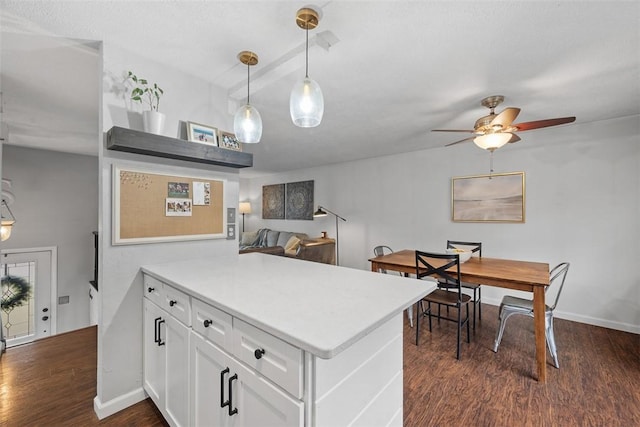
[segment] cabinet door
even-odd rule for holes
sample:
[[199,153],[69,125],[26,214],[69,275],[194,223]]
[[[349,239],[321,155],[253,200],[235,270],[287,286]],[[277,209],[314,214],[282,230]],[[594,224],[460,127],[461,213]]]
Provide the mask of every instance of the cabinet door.
[[161,329],[161,338],[166,341],[166,372],[165,407],[169,423],[178,426],[189,426],[189,350],[190,332],[189,328],[177,320],[172,316],[166,315],[166,322]]
[[143,344],[143,362],[144,369],[143,373],[144,383],[144,388],[159,409],[164,407],[165,367],[165,351],[166,345],[162,345],[163,341],[159,341],[161,322],[168,316],[157,306],[144,297]]
[[192,395],[191,402],[192,426],[226,426],[233,425],[234,419],[228,415],[228,408],[222,404],[229,399],[228,392],[228,381],[232,375],[230,358],[217,347],[197,334],[192,332],[190,357],[191,369],[190,374]]
[[304,426],[304,409],[303,402],[293,398],[271,383],[266,379],[243,365],[236,363],[237,381],[233,382],[231,387],[233,395],[233,408],[238,410],[234,426]]

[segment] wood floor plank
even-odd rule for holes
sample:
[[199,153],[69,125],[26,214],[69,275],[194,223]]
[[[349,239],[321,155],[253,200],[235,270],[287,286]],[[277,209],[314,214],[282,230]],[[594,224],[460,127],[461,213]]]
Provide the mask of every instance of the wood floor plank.
[[[442,426],[590,426],[624,427],[640,425],[640,336],[633,334],[562,320],[555,320],[555,332],[561,368],[555,369],[549,360],[547,384],[535,382],[535,343],[532,320],[523,316],[512,316],[509,320],[498,353],[492,351],[494,337],[497,326],[497,307],[483,305],[483,319],[477,325],[470,344],[463,342],[460,361],[455,358],[455,324],[448,322],[435,323],[431,334],[426,321],[421,329],[420,345],[415,347],[415,330],[405,322],[404,347],[404,426],[409,427]],[[97,331],[94,326],[7,350],[0,362],[0,425],[9,427],[36,426],[167,426],[153,403],[148,399],[103,420],[98,420],[93,410],[93,399],[96,394]]]

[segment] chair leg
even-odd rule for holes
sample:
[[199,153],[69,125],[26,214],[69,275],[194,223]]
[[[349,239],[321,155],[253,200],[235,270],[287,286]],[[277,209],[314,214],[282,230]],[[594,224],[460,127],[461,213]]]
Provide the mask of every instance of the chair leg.
[[414,328],[413,317],[413,305],[412,305],[408,307],[407,311],[407,315],[410,325],[410,327]]
[[[466,314],[467,332],[467,343],[470,343],[470,336],[469,317],[469,308],[467,303],[466,306]],[[474,307],[474,311],[475,313],[475,309]],[[474,322],[475,324],[475,319]]]
[[[478,287],[477,289],[478,293],[478,297],[477,301],[478,307],[478,320],[481,320],[481,314],[482,310],[481,303],[482,298],[481,295],[481,287]],[[474,315],[475,317],[475,314]]]
[[477,288],[474,288],[473,291],[473,330],[475,333],[476,327],[476,306],[478,299],[477,301],[477,296],[476,294]]
[[[428,301],[428,308],[429,326],[429,331],[432,332],[432,328],[431,313],[432,315],[431,307],[431,303],[432,302]],[[438,305],[439,311],[438,315],[440,315],[440,305]]]
[[498,348],[502,338],[506,322],[506,317],[502,306],[500,307],[499,316],[499,322],[500,324],[495,338],[493,351],[496,352],[498,351]]
[[457,360],[460,360],[461,340],[461,326],[462,328],[461,319],[461,308],[462,307],[458,306],[457,313],[457,319],[458,323],[457,328]]
[[557,350],[555,342],[554,332],[553,325],[553,316],[550,312],[546,317],[546,337],[547,345],[551,354],[553,361],[555,367],[559,369],[559,363],[557,354]]
[[[416,346],[418,346],[419,334],[420,324],[420,320],[424,315],[423,307],[423,303],[424,302],[420,301],[416,303],[416,328],[415,326],[416,332]],[[422,310],[419,308],[422,307]]]

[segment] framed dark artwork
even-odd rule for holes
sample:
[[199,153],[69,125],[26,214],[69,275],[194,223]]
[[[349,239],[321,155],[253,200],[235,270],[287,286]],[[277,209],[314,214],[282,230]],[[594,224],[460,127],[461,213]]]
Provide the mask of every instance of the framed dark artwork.
[[263,186],[262,199],[262,219],[285,219],[285,184],[277,184],[271,185]]
[[452,178],[452,221],[457,222],[506,222],[525,223],[525,176],[523,171],[488,175],[457,177]]
[[286,219],[291,220],[313,220],[314,196],[314,180],[306,181],[288,183],[286,185]]

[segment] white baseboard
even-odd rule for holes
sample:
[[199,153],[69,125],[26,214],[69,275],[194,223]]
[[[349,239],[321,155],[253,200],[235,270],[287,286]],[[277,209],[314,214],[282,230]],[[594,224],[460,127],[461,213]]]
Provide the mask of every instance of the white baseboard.
[[[636,334],[640,334],[640,325],[634,325],[626,323],[613,321],[579,314],[554,310],[554,318],[568,320],[592,325],[627,332]],[[488,298],[482,297],[482,302],[490,305],[499,306],[502,301],[498,299]]]
[[133,391],[115,398],[105,403],[101,402],[97,395],[94,399],[94,410],[99,419],[101,420],[120,411],[141,401],[148,397],[143,388],[140,388]]

